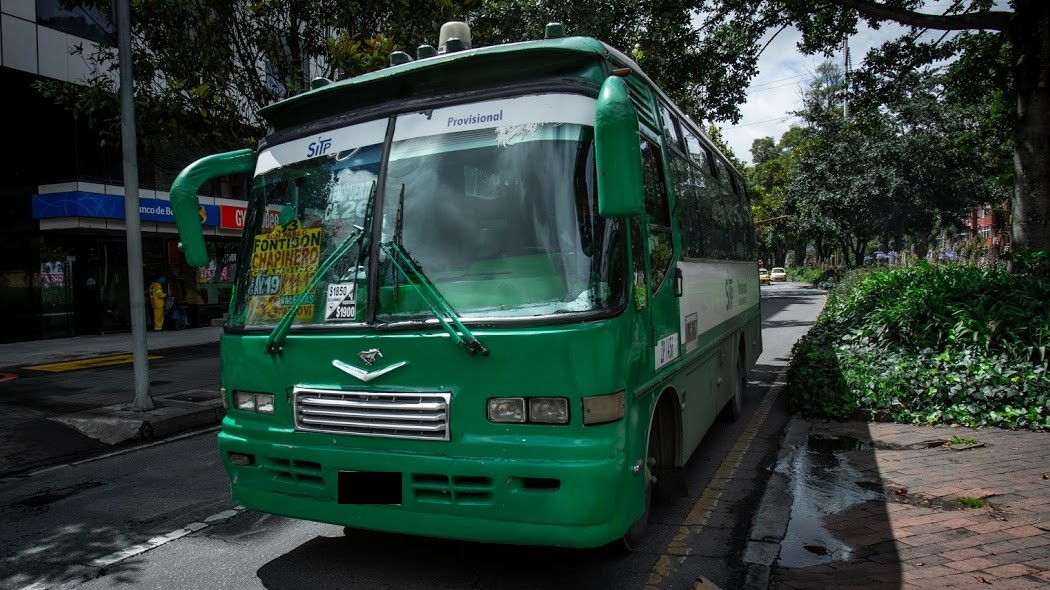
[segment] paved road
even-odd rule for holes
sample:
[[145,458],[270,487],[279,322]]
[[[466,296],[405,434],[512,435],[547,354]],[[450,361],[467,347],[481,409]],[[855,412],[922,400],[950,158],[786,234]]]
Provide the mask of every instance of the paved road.
[[[109,447],[52,421],[47,417],[88,410],[117,403],[130,403],[134,398],[134,378],[132,365],[128,363],[105,367],[57,372],[18,369],[19,378],[4,383],[0,393],[0,474],[11,473],[42,466],[57,459],[72,458],[89,453],[107,451]],[[217,343],[209,343],[190,348],[161,351],[150,362],[151,393],[157,398],[193,389],[218,391],[220,380]]]
[[751,523],[751,518],[776,455],[786,415],[776,384],[792,346],[817,315],[824,296],[795,284],[763,286],[764,349],[745,398],[745,417],[734,424],[716,424],[687,468],[690,495],[655,506],[649,536],[639,551],[625,558],[604,550],[573,550],[488,545],[365,532],[344,536],[339,527],[293,520],[239,509],[228,498],[226,477],[218,460],[213,433],[192,436],[0,484],[0,519],[19,526],[0,527],[0,589],[65,587],[93,588],[326,588],[515,589],[519,588],[686,589],[701,575],[725,589],[742,587],[745,571],[739,560]]

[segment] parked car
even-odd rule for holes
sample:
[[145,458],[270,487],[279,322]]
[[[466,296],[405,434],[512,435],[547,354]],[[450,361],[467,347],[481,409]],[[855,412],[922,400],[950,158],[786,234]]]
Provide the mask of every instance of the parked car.
[[764,268],[759,268],[759,276],[760,284],[766,285],[770,284],[771,279],[770,278],[770,274],[768,269]]
[[785,269],[781,267],[774,267],[770,273],[770,281],[777,281],[786,282],[787,278]]

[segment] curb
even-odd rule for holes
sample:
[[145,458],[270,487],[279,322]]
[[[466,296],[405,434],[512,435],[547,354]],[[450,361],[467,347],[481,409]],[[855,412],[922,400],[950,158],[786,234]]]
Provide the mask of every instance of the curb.
[[767,482],[765,491],[754,519],[742,560],[747,567],[745,586],[748,590],[766,590],[769,586],[770,569],[779,556],[780,545],[786,534],[793,498],[790,487],[791,481],[789,476],[783,472],[782,467],[796,450],[806,444],[810,428],[809,422],[792,417],[787,425],[774,471]]
[[156,408],[146,411],[129,410],[130,404],[118,404],[49,418],[49,420],[70,428],[84,435],[108,445],[116,445],[129,441],[158,439],[191,429],[203,426],[218,424],[226,414],[217,391],[192,389],[163,396],[155,400]]

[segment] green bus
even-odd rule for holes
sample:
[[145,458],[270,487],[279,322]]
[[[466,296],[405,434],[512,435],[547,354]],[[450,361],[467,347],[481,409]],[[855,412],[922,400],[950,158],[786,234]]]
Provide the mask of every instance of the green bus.
[[186,261],[206,263],[196,192],[207,179],[239,173],[253,177],[229,315],[220,343],[225,416],[217,441],[235,500],[250,509],[347,527],[486,542],[574,547],[636,546],[645,531],[655,487],[682,483],[683,468],[716,418],[739,416],[747,375],[762,349],[754,235],[747,193],[736,169],[628,56],[595,39],[565,36],[556,22],[536,41],[472,48],[466,24],[443,26],[441,47],[421,46],[415,58],[396,51],[387,69],[336,82],[316,79],[311,89],[261,110],[270,130],[257,148],[207,156],[185,168],[170,188]]

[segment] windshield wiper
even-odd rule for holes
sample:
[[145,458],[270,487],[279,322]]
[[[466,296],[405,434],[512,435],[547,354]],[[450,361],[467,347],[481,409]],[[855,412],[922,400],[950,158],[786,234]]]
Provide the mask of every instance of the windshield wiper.
[[415,279],[417,291],[434,316],[456,344],[465,347],[469,354],[479,353],[483,356],[487,356],[489,351],[471,332],[467,327],[460,322],[453,308],[400,245],[393,241],[382,243],[381,247],[397,269],[408,277]]
[[[465,347],[470,355],[478,353],[486,357],[490,352],[471,332],[467,327],[460,322],[453,308],[437,289],[431,280],[426,276],[403,247],[403,221],[405,185],[402,184],[396,217],[393,240],[381,244],[382,250],[390,259],[399,272],[410,278],[415,278],[417,292],[445,331],[449,334],[455,344]],[[393,289],[395,301],[397,300],[398,280],[398,272],[395,272]]]
[[[365,232],[364,228],[370,226],[377,186],[373,183],[367,204],[364,222],[364,227],[354,226],[355,232],[345,238],[319,265],[316,271],[281,318],[269,336],[266,343],[266,351],[271,354],[280,354],[283,349],[283,342],[294,320],[297,311],[307,299],[317,284],[342,257],[360,241]],[[356,289],[356,276],[357,268],[354,268],[355,276],[354,284]],[[359,268],[361,256],[359,254],[357,264]]]

